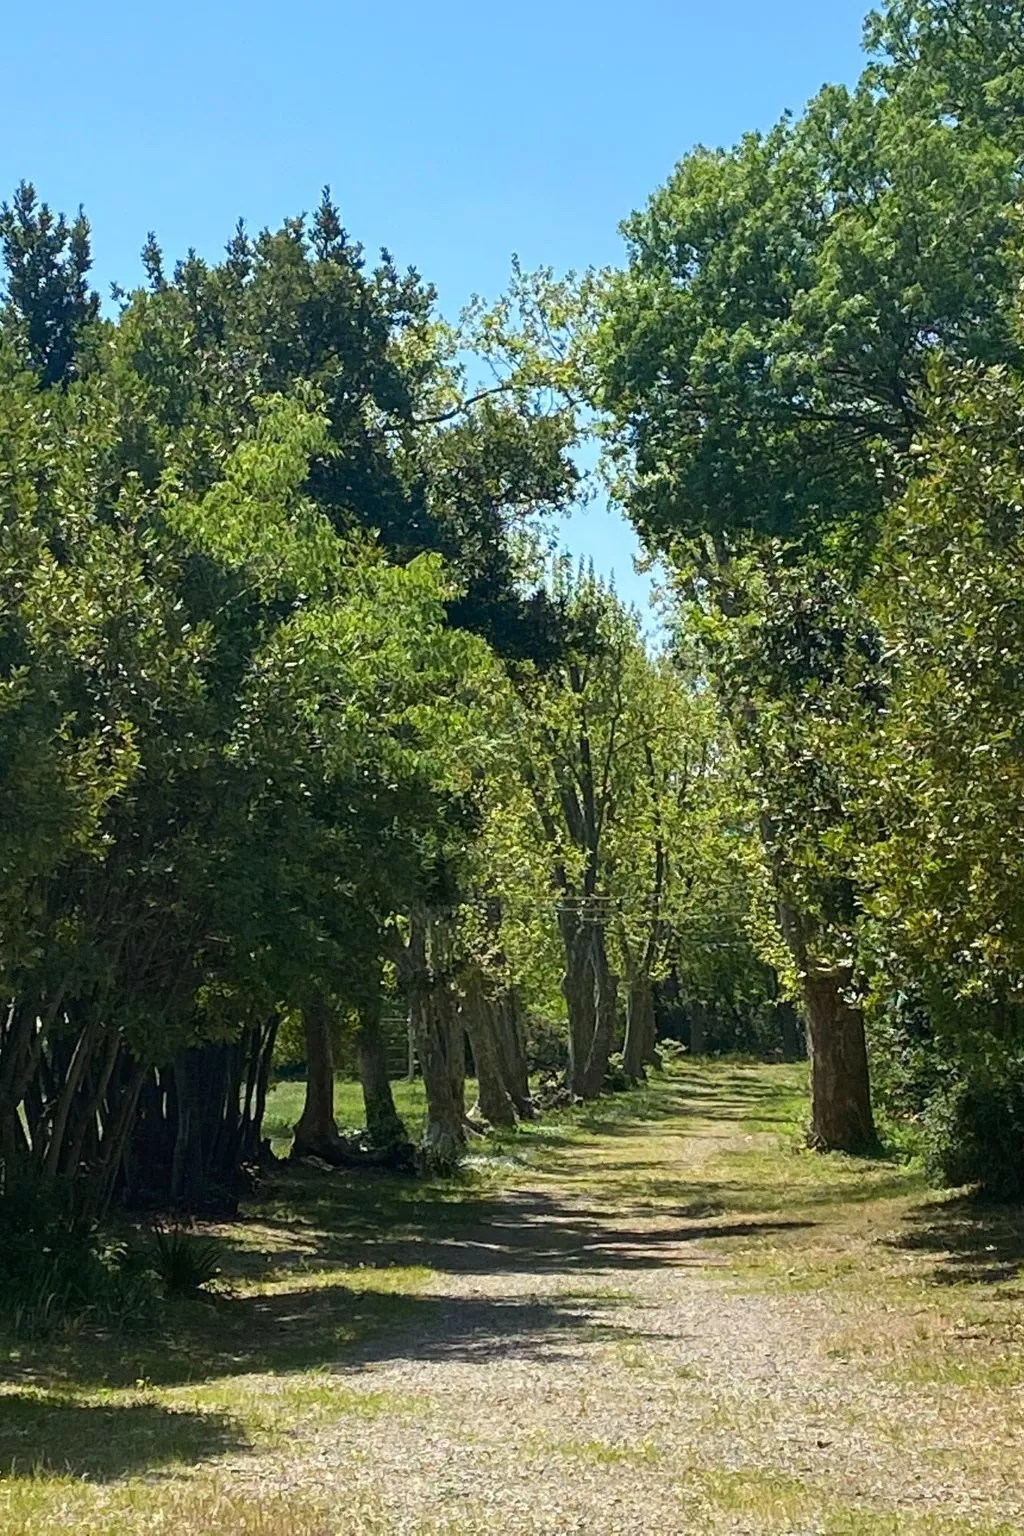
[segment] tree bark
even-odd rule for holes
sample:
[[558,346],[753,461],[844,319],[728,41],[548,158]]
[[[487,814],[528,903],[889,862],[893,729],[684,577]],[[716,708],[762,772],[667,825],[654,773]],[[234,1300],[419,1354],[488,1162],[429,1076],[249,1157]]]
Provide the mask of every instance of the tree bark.
[[294,1133],[291,1157],[314,1156],[330,1161],[340,1141],[334,1114],[334,1068],[331,1038],[331,1014],[325,998],[317,994],[303,1010],[303,1025],[306,1053],[306,1087],[303,1111]]
[[623,1070],[632,1081],[640,1081],[645,1075],[645,1067],[654,1063],[656,1056],[656,1034],[654,1014],[653,988],[649,976],[636,970],[628,982],[626,1032],[623,1050]]
[[201,1209],[209,1202],[204,1151],[204,1121],[202,1101],[202,1052],[186,1049],[176,1060],[173,1067],[177,1102],[176,1132],[172,1159],[170,1194],[172,1202],[192,1210]]
[[481,1117],[493,1125],[512,1129],[516,1123],[515,1106],[503,1077],[495,1017],[496,1007],[478,966],[471,966],[464,980],[462,1000],[459,1013],[472,1048],[478,1085],[478,1106]]
[[517,989],[513,987],[503,991],[495,1007],[495,1020],[502,1078],[517,1113],[521,1119],[534,1119],[538,1113],[531,1094],[523,1026],[522,1007]]
[[388,1070],[385,1046],[380,1024],[381,1014],[381,997],[378,993],[359,1010],[358,1060],[368,1135],[372,1146],[384,1148],[407,1143],[409,1139],[406,1128],[395,1106]]
[[777,1007],[782,1036],[782,1047],[783,1059],[788,1062],[800,1060],[804,1054],[804,1046],[801,1037],[801,1023],[796,1010],[792,1003],[784,999],[778,1002]]
[[811,1145],[822,1151],[867,1152],[878,1144],[872,1113],[867,1050],[862,1010],[848,1000],[847,991],[851,979],[849,967],[805,971],[804,992],[812,1087]]
[[690,1034],[689,1050],[691,1058],[699,1058],[704,1056],[706,1051],[706,1012],[703,1003],[695,1001],[688,1007]]
[[568,1050],[567,1085],[573,1097],[583,1097],[587,1063],[593,1042],[596,1022],[595,992],[590,949],[590,936],[585,925],[579,923],[566,944],[567,962],[562,984],[568,1014]]
[[618,980],[609,965],[603,927],[595,923],[591,928],[590,943],[591,970],[594,1000],[594,1028],[583,1076],[582,1096],[586,1099],[596,1099],[602,1092],[615,1036]]
[[449,1172],[460,1160],[465,1144],[465,1100],[456,1088],[458,1069],[452,1058],[456,1050],[461,1054],[464,1050],[461,1025],[456,1029],[447,1001],[426,989],[412,1001],[413,1020],[427,1100],[427,1116],[423,1139],[423,1151],[428,1166],[436,1172]]
[[430,953],[430,921],[424,909],[414,909],[410,915],[408,940],[404,945],[396,935],[395,956],[407,998],[427,1100],[427,1115],[421,1147],[427,1167],[438,1173],[450,1172],[458,1163],[465,1147],[465,1115],[464,1092],[465,1051],[462,1025],[455,1016],[454,1002],[444,979],[435,975]]

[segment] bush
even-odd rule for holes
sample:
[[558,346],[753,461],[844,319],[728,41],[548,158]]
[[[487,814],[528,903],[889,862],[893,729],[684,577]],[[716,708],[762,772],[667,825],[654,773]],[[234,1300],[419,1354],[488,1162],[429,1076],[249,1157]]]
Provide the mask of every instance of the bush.
[[526,1018],[525,1043],[528,1068],[531,1075],[548,1073],[557,1075],[563,1073],[567,1065],[568,1047],[566,1026],[542,1015],[531,1014]]
[[615,1053],[610,1056],[603,1082],[603,1092],[625,1092],[636,1086],[635,1082],[625,1072],[622,1053]]
[[154,1251],[154,1268],[168,1296],[194,1296],[220,1274],[219,1246],[214,1239],[193,1235],[177,1227],[167,1229],[157,1228],[155,1232]]
[[155,1298],[154,1274],[137,1248],[105,1238],[96,1224],[73,1217],[59,1191],[40,1179],[24,1178],[7,1181],[0,1204],[0,1314],[15,1336],[37,1336],[91,1322],[109,1326],[127,1326],[149,1318]]
[[949,1186],[979,1184],[986,1194],[1003,1199],[1024,1199],[1024,1060],[999,1062],[998,1068],[988,1065],[974,1065],[934,1095],[922,1116],[922,1139],[926,1171],[933,1182]]

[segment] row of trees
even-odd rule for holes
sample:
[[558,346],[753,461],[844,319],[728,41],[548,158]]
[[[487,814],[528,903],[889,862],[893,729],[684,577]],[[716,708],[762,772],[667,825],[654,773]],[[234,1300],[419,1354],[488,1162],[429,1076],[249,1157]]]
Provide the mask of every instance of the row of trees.
[[892,0],[866,23],[867,68],[855,88],[825,87],[803,113],[726,151],[695,150],[625,228],[630,263],[604,285],[592,354],[592,396],[603,411],[620,498],[645,539],[677,572],[686,635],[699,634],[708,678],[729,721],[753,791],[781,929],[800,985],[813,1062],[813,1137],[821,1147],[860,1150],[874,1143],[865,1015],[880,1085],[896,1107],[932,1112],[943,1171],[1022,1187],[1024,910],[1020,899],[1021,571],[1024,464],[1021,184],[1024,156],[1024,8],[1015,0]]
[[[371,271],[326,196],[313,217],[251,239],[240,227],[217,266],[191,255],[169,272],[152,236],[143,252],[148,281],[104,319],[89,286],[88,225],[54,216],[26,184],[0,214],[7,297],[0,321],[2,895],[0,899],[0,1153],[6,1182],[30,1176],[65,1186],[86,1212],[116,1199],[205,1207],[233,1200],[240,1167],[259,1159],[262,1116],[280,1030],[300,1035],[309,1083],[294,1150],[338,1161],[349,1154],[334,1122],[332,1054],[340,1028],[355,1029],[371,1141],[386,1149],[406,1140],[391,1097],[379,1017],[385,990],[398,987],[411,1013],[429,1104],[423,1151],[433,1166],[450,1166],[466,1139],[466,1037],[479,1079],[479,1114],[500,1125],[532,1112],[523,1033],[528,1008],[566,1020],[569,1089],[581,1097],[599,1093],[626,1014],[625,1070],[635,1078],[654,1057],[653,981],[672,964],[697,971],[709,921],[734,944],[726,968],[749,971],[757,995],[771,987],[746,933],[758,879],[732,750],[709,692],[643,647],[638,619],[591,575],[548,562],[536,528],[576,494],[573,338],[554,312],[559,286],[520,282],[518,294],[456,334],[435,317],[432,291],[386,256]],[[475,343],[495,382],[473,387],[463,358]]]
[[[530,1014],[561,1021],[569,1093],[599,1094],[616,1048],[629,1079],[655,1060],[655,990],[682,997],[695,1036],[729,1010],[747,1038],[792,1026],[790,999],[799,1001],[811,1046],[814,1144],[854,1152],[875,1145],[871,1074],[893,1110],[929,1115],[941,1170],[1016,1185],[1024,1110],[1024,940],[1019,875],[1022,433],[1022,7],[966,0],[895,0],[867,23],[868,67],[854,90],[826,87],[802,115],[724,152],[694,151],[627,227],[628,267],[578,282],[516,273],[507,298],[446,327],[418,275],[364,262],[332,204],[252,239],[240,226],[217,266],[190,255],[169,272],[152,236],[142,252],[148,281],[105,318],[89,285],[88,224],[56,217],[23,185],[0,215],[6,293],[0,320],[0,757],[2,772],[0,1151],[5,1177],[63,1182],[88,1211],[120,1198],[204,1205],[233,1197],[239,1166],[256,1158],[278,1033],[300,1034],[309,1077],[295,1151],[347,1157],[332,1114],[332,1053],[340,1027],[356,1032],[370,1137],[383,1148],[406,1140],[390,1094],[380,1024],[382,996],[398,988],[412,1017],[429,1101],[423,1155],[449,1167],[465,1143],[467,1038],[486,1120],[507,1125],[533,1112],[524,1037]],[[544,522],[579,495],[578,438],[597,426],[623,507],[674,575],[673,644],[652,656],[638,620],[593,575],[550,558]]]

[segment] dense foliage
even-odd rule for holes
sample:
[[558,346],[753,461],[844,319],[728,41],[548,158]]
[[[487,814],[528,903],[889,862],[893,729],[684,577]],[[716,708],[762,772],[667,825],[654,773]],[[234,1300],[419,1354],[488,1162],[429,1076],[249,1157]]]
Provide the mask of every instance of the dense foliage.
[[876,1060],[876,1087],[890,1113],[921,1118],[932,1165],[947,1177],[1019,1190],[1024,1159],[1019,1102],[1020,1023],[1018,834],[1019,527],[1022,504],[1019,287],[1024,19],[1020,6],[940,0],[894,0],[867,22],[868,66],[854,90],[827,86],[802,114],[725,152],[694,151],[625,228],[630,264],[605,284],[594,355],[620,497],[643,535],[677,570],[689,629],[701,638],[709,679],[732,726],[753,792],[780,925],[802,994],[813,1066],[813,1141],[854,1151],[874,1143],[865,1014]]

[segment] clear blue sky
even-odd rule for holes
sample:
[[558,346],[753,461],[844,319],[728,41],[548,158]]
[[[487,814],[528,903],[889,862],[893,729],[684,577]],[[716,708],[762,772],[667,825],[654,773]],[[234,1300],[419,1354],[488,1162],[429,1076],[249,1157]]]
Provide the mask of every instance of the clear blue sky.
[[[856,77],[864,0],[553,0],[354,3],[350,0],[206,0],[156,7],[120,0],[9,6],[4,25],[5,70],[0,102],[0,196],[27,177],[49,203],[68,211],[83,203],[93,225],[97,283],[137,281],[141,243],[152,228],[171,259],[190,247],[215,258],[239,216],[256,228],[313,206],[323,183],[330,183],[351,234],[372,249],[384,244],[436,284],[444,310],[454,315],[472,292],[495,295],[504,285],[513,251],[529,266],[577,267],[619,260],[618,221],[640,204],[692,145],[731,143],[747,128],[766,127],[786,108],[797,110],[824,81]],[[593,507],[566,524],[567,543],[616,575],[619,591],[643,601],[648,584],[631,573],[632,534],[617,517]]]

